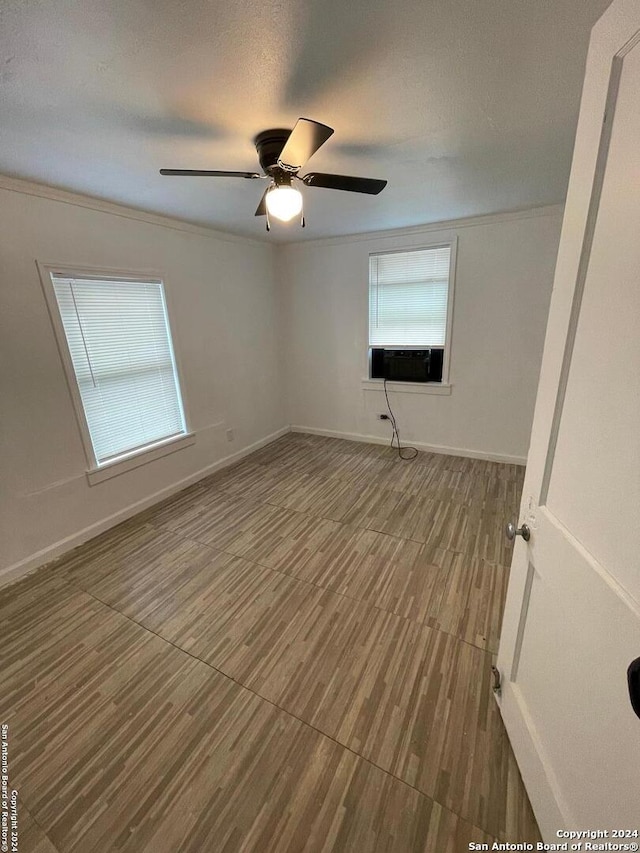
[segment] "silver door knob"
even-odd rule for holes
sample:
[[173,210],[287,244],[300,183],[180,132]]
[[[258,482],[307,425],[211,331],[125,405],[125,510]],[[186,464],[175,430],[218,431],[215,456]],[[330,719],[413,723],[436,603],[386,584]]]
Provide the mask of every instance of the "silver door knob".
[[516,535],[520,535],[525,541],[529,541],[531,533],[529,526],[526,524],[522,524],[521,528],[516,528],[512,522],[508,522],[505,529],[506,535],[509,540],[514,540]]

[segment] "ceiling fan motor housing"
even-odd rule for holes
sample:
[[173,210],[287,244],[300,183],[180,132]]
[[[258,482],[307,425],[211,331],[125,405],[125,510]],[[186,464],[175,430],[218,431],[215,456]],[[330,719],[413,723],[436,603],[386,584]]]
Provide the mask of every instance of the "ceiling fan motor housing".
[[275,171],[282,171],[278,165],[278,159],[291,132],[289,129],[270,129],[262,132],[255,137],[254,143],[256,147],[260,164],[265,174],[273,176]]

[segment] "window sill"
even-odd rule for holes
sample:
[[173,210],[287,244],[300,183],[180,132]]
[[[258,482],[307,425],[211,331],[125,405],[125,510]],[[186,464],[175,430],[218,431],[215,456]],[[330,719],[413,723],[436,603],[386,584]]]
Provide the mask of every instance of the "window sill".
[[[450,396],[452,392],[452,385],[449,383],[435,383],[387,381],[387,391],[395,393],[404,393],[433,395]],[[380,379],[362,379],[361,386],[363,390],[372,391],[378,391],[382,392],[384,389],[384,380]]]
[[196,437],[194,433],[188,433],[155,445],[123,459],[117,460],[87,471],[86,474],[89,485],[92,486],[111,478],[148,463],[195,443]]

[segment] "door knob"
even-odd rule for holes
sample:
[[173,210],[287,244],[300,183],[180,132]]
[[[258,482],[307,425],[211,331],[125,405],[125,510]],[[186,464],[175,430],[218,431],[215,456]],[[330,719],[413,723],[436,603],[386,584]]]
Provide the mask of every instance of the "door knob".
[[529,526],[526,524],[522,524],[521,528],[516,528],[512,522],[508,522],[505,529],[506,535],[509,540],[514,540],[516,535],[520,535],[525,541],[529,541],[531,533]]

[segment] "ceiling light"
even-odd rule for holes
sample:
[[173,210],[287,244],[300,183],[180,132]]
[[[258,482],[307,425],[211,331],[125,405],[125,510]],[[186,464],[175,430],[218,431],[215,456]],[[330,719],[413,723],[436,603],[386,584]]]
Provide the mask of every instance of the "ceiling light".
[[301,214],[303,202],[302,195],[299,190],[287,185],[280,185],[272,188],[266,195],[266,206],[268,211],[271,216],[281,221],[286,222]]

